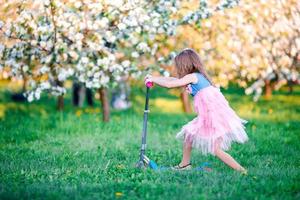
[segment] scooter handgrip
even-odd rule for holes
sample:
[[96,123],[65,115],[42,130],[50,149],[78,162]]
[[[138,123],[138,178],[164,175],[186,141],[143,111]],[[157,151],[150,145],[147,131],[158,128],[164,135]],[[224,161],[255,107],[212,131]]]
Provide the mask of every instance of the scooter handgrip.
[[151,88],[154,86],[154,83],[149,81],[150,82],[146,82],[146,87]]

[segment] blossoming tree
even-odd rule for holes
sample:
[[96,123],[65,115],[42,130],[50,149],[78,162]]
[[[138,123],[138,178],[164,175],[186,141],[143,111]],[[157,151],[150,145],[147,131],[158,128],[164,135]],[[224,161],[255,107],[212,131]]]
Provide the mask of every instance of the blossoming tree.
[[7,70],[10,76],[26,79],[26,95],[29,101],[40,98],[42,91],[58,96],[58,108],[63,109],[63,96],[66,92],[64,82],[69,79],[75,80],[84,83],[86,87],[98,90],[100,94],[103,111],[104,121],[109,121],[109,106],[107,96],[107,88],[112,87],[117,84],[122,75],[136,77],[140,75],[142,70],[138,65],[138,58],[155,56],[164,38],[174,34],[178,26],[185,23],[196,24],[202,19],[211,16],[212,12],[236,5],[237,0],[231,0],[223,1],[214,9],[207,7],[205,1],[200,1],[200,8],[184,17],[177,19],[176,13],[180,7],[179,1],[171,0],[158,0],[149,2],[144,0],[129,1],[117,0],[105,0],[100,2],[95,0],[72,0],[66,1],[52,0],[38,1],[34,0],[28,1],[24,0],[17,10],[18,15],[13,21],[10,17],[0,23],[1,31],[6,39],[1,46],[1,70]]
[[254,100],[257,100],[262,93],[264,89],[267,96],[270,96],[273,88],[277,89],[284,84],[294,82],[299,82],[300,44],[300,23],[300,5],[298,0],[290,0],[282,1],[272,0],[268,1],[260,0],[254,1],[246,0],[239,3],[239,6],[232,9],[217,13],[209,19],[203,21],[200,27],[185,27],[181,34],[178,34],[179,39],[183,40],[194,48],[199,50],[213,79],[216,84],[225,87],[231,82],[235,82],[246,89],[246,94],[255,93]]

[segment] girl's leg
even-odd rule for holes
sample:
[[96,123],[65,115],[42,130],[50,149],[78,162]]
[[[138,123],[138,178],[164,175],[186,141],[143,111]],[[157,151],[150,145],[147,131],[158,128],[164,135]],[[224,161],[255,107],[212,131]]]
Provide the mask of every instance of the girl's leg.
[[190,164],[191,151],[192,149],[192,144],[188,142],[184,142],[183,147],[183,151],[182,160],[179,165],[180,166],[185,166],[189,164]]
[[220,148],[219,142],[218,142],[215,149],[215,155],[226,164],[232,168],[238,171],[246,172],[246,171],[232,156],[225,152]]

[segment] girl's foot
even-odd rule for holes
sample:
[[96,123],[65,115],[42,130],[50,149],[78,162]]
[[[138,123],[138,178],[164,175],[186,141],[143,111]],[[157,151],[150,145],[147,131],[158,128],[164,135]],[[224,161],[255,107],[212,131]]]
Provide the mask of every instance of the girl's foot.
[[191,163],[188,164],[183,166],[180,165],[180,164],[173,167],[170,167],[174,170],[191,170],[192,168]]
[[243,169],[239,171],[243,174],[241,175],[248,175],[248,171],[247,170],[243,168]]

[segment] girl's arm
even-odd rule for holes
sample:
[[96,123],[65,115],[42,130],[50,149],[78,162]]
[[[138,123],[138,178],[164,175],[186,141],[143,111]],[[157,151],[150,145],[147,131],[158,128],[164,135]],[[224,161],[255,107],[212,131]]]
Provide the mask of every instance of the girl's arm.
[[151,75],[147,75],[145,78],[145,83],[151,81],[149,82],[153,82],[163,87],[170,88],[180,87],[183,86],[187,85],[191,83],[195,83],[197,82],[197,78],[196,75],[192,74],[189,74],[179,79],[171,77],[152,77]]

